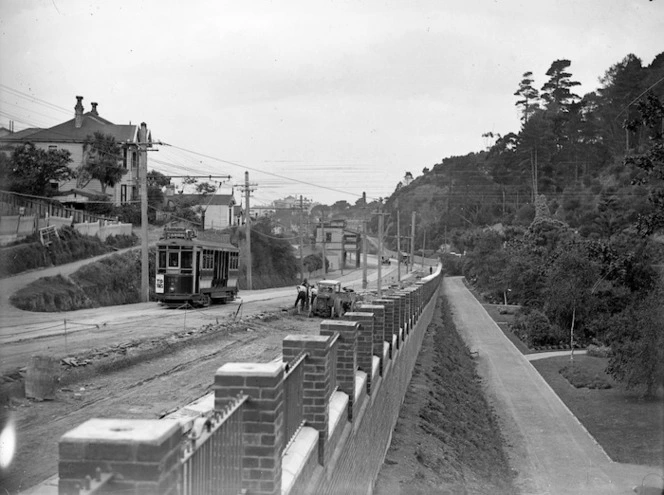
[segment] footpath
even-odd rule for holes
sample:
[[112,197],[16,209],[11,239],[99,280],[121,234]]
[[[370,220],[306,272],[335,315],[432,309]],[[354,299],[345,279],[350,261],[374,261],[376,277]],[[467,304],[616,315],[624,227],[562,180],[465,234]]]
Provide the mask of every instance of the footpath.
[[508,455],[513,468],[518,471],[516,485],[521,493],[537,495],[588,494],[592,495],[633,494],[635,487],[640,487],[646,478],[652,482],[660,483],[664,470],[646,466],[624,464],[613,462],[530,363],[505,336],[481,305],[464,286],[462,277],[444,278],[444,289],[451,305],[458,330],[470,348],[478,351],[478,371],[484,382],[491,402],[497,413],[508,447]]

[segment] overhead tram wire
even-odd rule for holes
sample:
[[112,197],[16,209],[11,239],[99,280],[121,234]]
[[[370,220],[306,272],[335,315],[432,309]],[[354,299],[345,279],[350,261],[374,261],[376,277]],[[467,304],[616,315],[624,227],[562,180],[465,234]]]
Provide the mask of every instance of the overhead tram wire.
[[354,193],[317,184],[311,182],[305,181],[258,169],[257,168],[241,164],[202,153],[184,148],[168,143],[162,143],[163,145],[168,146],[190,153],[223,163],[249,170],[262,174],[279,178],[309,186],[327,190],[338,193],[358,197],[362,197],[362,196]]
[[71,116],[71,110],[65,108],[41,99],[26,93],[20,91],[0,83],[0,87],[9,93],[14,95],[46,106],[52,109],[66,114]]

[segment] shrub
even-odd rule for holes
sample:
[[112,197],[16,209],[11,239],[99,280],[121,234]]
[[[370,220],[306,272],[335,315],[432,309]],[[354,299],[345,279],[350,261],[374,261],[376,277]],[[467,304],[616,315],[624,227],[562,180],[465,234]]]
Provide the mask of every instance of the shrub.
[[608,358],[611,354],[611,348],[605,345],[601,345],[589,344],[587,347],[587,355],[595,357]]
[[121,249],[138,245],[139,243],[139,238],[133,233],[129,235],[116,235],[110,236],[105,240],[105,244],[115,249]]
[[463,258],[449,253],[445,253],[441,255],[441,262],[442,260],[444,274],[448,276],[459,276],[463,274]]
[[[61,276],[41,278],[20,290],[12,296],[11,301],[18,308],[30,311],[48,312],[65,311],[113,305],[134,303],[140,300],[141,253],[136,250],[121,254],[117,254],[83,266],[68,279]],[[151,249],[150,260],[149,280],[154,282],[154,249]],[[150,282],[150,297],[152,298],[154,284]]]
[[519,338],[530,347],[539,347],[557,345],[565,339],[565,335],[559,328],[552,325],[546,315],[538,310],[532,309],[518,310],[511,328]]
[[560,370],[560,374],[564,376],[568,381],[571,384],[576,388],[601,389],[607,389],[612,387],[611,385],[605,376],[601,376],[597,373],[593,374],[584,367],[580,366],[569,365],[564,367]]

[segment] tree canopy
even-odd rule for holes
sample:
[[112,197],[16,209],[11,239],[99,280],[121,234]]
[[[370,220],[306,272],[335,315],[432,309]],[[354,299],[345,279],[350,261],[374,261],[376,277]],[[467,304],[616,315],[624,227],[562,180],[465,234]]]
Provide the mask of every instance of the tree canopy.
[[46,150],[37,148],[31,143],[26,143],[15,148],[11,156],[10,163],[11,170],[9,175],[11,191],[38,196],[46,196],[51,195],[50,183],[65,181],[75,177],[75,172],[68,167],[71,162],[71,155],[68,150],[58,149],[52,149]]
[[113,136],[104,134],[100,132],[95,132],[92,136],[88,136],[84,144],[84,161],[79,171],[78,177],[79,183],[79,187],[84,187],[95,179],[99,181],[101,186],[102,194],[106,194],[107,187],[114,187],[121,179],[123,175],[127,173],[127,169],[122,166],[122,149]]

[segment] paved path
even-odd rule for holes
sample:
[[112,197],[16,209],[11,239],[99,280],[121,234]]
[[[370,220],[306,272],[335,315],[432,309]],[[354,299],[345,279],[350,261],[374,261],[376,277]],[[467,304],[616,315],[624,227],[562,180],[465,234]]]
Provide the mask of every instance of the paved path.
[[644,477],[650,473],[663,474],[661,469],[615,463],[607,455],[553,391],[530,363],[505,336],[481,305],[465,287],[461,276],[444,279],[445,291],[449,298],[457,327],[469,347],[478,350],[478,370],[485,383],[508,444],[508,454],[512,465],[518,472],[516,483],[521,492],[527,494],[588,494],[597,495],[634,493],[634,487],[640,486]]

